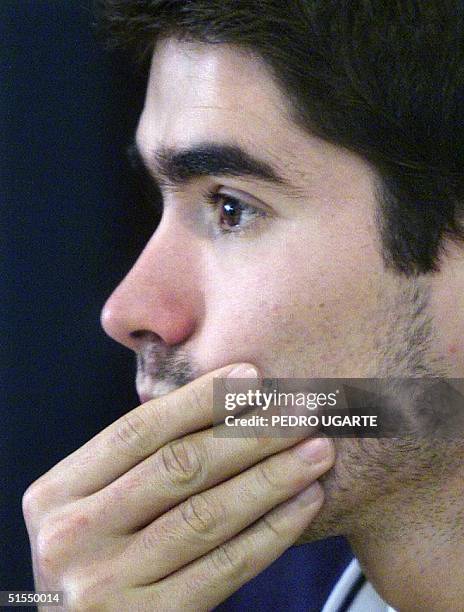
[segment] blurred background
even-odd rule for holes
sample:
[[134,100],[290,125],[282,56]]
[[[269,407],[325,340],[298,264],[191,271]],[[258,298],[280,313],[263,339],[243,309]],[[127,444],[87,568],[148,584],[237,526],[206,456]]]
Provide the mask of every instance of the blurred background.
[[[124,152],[132,137],[143,102],[145,79],[123,55],[107,52],[95,32],[91,0],[1,0],[0,5],[0,107],[2,128],[0,134],[0,315],[1,336],[0,369],[0,480],[0,590],[33,590],[29,544],[21,512],[21,496],[30,483],[110,423],[138,404],[134,388],[134,365],[131,353],[106,337],[99,326],[100,309],[113,288],[127,272],[155,228],[157,220],[141,200]],[[343,539],[336,539],[290,549],[279,561],[222,605],[221,610],[270,609],[317,611],[352,555]]]

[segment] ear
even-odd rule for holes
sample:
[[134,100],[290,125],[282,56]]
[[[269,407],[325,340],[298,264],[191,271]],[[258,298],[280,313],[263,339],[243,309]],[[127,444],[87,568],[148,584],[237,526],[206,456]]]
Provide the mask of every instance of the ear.
[[449,364],[449,376],[453,378],[464,378],[464,244],[449,243],[442,258],[439,271],[430,276],[430,310],[433,321],[435,339],[437,345],[433,348],[438,352],[437,357],[444,359],[446,364]]

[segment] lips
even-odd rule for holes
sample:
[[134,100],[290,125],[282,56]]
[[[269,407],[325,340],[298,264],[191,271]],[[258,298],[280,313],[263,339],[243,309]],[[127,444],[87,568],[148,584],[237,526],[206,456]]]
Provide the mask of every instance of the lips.
[[188,354],[175,347],[169,347],[153,342],[144,346],[137,355],[136,390],[142,403],[161,397],[191,382],[195,377]]
[[176,383],[172,380],[157,380],[140,372],[137,372],[136,383],[137,394],[138,394],[141,403],[143,403],[161,397],[175,390],[181,385]]
[[155,389],[156,385],[156,381],[155,378],[145,372],[138,366],[136,377],[136,388],[139,399],[142,404],[156,397]]

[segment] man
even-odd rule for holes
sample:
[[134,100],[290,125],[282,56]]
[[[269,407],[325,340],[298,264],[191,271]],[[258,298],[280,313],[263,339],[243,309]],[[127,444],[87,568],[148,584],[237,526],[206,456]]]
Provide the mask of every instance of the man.
[[[386,603],[400,610],[464,611],[464,501],[464,442],[425,435],[415,439],[312,439],[302,442],[281,437],[265,441],[212,436],[212,377],[275,378],[462,377],[464,373],[463,138],[459,101],[463,93],[463,5],[458,2],[304,1],[109,1],[105,6],[113,36],[132,45],[152,60],[144,110],[137,130],[134,157],[152,183],[154,204],[162,194],[163,213],[160,225],[131,271],[108,300],[101,317],[106,332],[138,354],[137,388],[143,405],[110,427],[30,486],[24,501],[38,587],[64,590],[71,609],[206,609],[213,608],[296,541],[346,534],[369,580]],[[416,431],[424,431],[423,415],[418,405],[403,412]],[[386,609],[374,590],[363,593],[365,610]],[[357,565],[344,578],[351,585],[360,577]],[[327,610],[348,605],[342,598]]]

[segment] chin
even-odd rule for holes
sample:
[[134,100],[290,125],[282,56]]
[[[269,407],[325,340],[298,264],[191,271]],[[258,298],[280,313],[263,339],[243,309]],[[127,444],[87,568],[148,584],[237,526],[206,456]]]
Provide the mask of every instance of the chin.
[[319,479],[325,491],[325,497],[323,505],[320,511],[307,527],[294,544],[298,545],[315,541],[330,537],[348,535],[352,528],[352,521],[350,512],[346,510],[347,503],[346,494],[342,496],[342,491],[339,491],[338,495],[329,483],[331,479],[328,477]]
[[362,508],[369,505],[372,492],[361,464],[362,459],[366,464],[366,458],[357,449],[359,442],[354,439],[335,438],[336,460],[334,467],[318,479],[324,490],[324,503],[317,515],[295,543],[300,544],[335,536],[348,536],[358,528],[363,518]]

